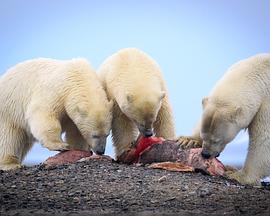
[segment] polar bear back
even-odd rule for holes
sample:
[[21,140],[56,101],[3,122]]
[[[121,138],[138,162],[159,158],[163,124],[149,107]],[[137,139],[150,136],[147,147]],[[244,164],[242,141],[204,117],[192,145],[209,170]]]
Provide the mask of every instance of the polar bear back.
[[[236,101],[239,106],[242,102],[244,106],[247,105],[246,97],[250,99],[250,103],[254,104],[258,104],[258,101],[262,100],[265,95],[269,95],[270,91],[270,54],[260,54],[254,56],[247,59],[242,60],[231,66],[224,75],[217,83],[214,87],[209,96],[216,99],[222,98],[222,101]],[[245,98],[242,98],[242,95],[245,95]],[[234,99],[237,98],[237,100]]]
[[[155,61],[143,52],[138,49],[134,48],[127,48],[119,51],[115,54],[106,59],[99,69],[99,75],[104,84],[108,86],[105,87],[111,90],[107,91],[110,92],[114,95],[116,95],[120,92],[135,92],[139,93],[144,90],[146,85],[148,92],[155,91],[157,89],[165,91],[166,87],[159,67]],[[146,94],[143,91],[142,94]]]
[[[102,90],[102,87],[99,82],[92,82],[92,80],[96,80],[98,79],[96,74],[89,64],[86,59],[75,59],[66,61],[43,58],[39,58],[37,59],[25,61],[16,65],[8,70],[0,79],[0,93],[1,91],[0,100],[0,116],[2,120],[5,118],[12,118],[17,124],[25,122],[25,114],[29,105],[36,102],[44,101],[48,104],[58,106],[59,104],[63,105],[64,97],[69,94],[69,91],[77,92],[81,95],[83,94],[87,95],[100,90],[101,98],[106,98],[105,92]],[[44,102],[40,104],[45,106]]]

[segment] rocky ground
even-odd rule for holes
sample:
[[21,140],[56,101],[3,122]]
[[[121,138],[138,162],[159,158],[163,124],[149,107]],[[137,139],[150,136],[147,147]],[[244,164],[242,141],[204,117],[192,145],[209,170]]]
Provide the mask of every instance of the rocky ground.
[[16,171],[0,172],[0,215],[135,215],[204,215],[270,215],[270,190],[269,186],[257,188],[242,186],[220,177],[214,177],[197,173],[183,173],[152,169],[141,167],[131,166],[99,160],[92,160],[73,164],[47,168],[43,166],[26,167]]

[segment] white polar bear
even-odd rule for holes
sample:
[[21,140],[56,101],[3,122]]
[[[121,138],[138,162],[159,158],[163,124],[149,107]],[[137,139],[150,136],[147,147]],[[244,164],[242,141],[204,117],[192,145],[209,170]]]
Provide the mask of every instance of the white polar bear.
[[231,178],[238,180],[240,183],[256,185],[260,183],[260,179],[270,175],[270,54],[261,54],[241,61],[233,65],[216,85],[209,96],[203,100],[203,113],[200,125],[194,132],[190,140],[180,139],[183,145],[192,146],[193,139],[195,140],[193,144],[197,145],[196,139],[201,136],[203,149],[202,154],[205,158],[218,156],[220,152],[224,149],[226,144],[233,140],[241,129],[248,129],[249,135],[249,147],[247,156],[243,169],[232,174]]
[[[0,79],[0,152],[0,169],[5,170],[16,168],[20,166],[23,159],[32,146],[35,141],[41,142],[44,146],[50,150],[79,149],[87,150],[91,149],[98,154],[103,154],[105,149],[106,142],[106,138],[110,131],[112,114],[111,115],[112,102],[108,101],[106,94],[95,72],[86,60],[82,59],[76,59],[64,61],[40,58],[23,62],[11,68]],[[66,135],[66,142],[62,142],[61,135],[64,131]]]
[[166,89],[165,83],[158,65],[147,55],[138,49],[132,48],[126,48],[128,49],[123,49],[111,56],[102,64],[98,72],[98,74],[108,95],[109,99],[114,101],[112,128],[113,143],[115,147],[116,158],[117,158],[130,147],[131,143],[137,139],[139,131],[145,136],[152,136],[154,131],[156,136],[160,136],[168,139],[175,137],[174,124],[172,114],[172,110],[168,98],[168,93]]

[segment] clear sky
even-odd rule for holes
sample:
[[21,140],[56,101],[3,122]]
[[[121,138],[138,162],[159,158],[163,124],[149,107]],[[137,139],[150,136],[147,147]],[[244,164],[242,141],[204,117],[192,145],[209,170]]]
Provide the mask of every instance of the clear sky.
[[[94,1],[90,0],[8,0],[0,2],[0,73],[4,73],[8,68],[24,60],[39,57],[46,57],[60,59],[68,59],[76,57],[86,57],[96,69],[105,58],[122,48],[129,47],[138,47],[154,58],[162,68],[170,94],[170,98],[174,111],[177,133],[179,135],[189,135],[201,114],[201,99],[208,94],[215,83],[223,74],[229,66],[239,60],[258,53],[270,52],[270,12],[270,2],[266,0],[206,0],[202,1],[188,0],[113,0],[109,1],[101,0]],[[246,134],[242,134],[228,146],[221,156],[221,160],[226,163],[243,163],[247,147],[248,139]],[[26,159],[26,163],[39,163],[53,153],[37,144]],[[110,139],[107,146],[107,153],[112,155],[112,147]]]

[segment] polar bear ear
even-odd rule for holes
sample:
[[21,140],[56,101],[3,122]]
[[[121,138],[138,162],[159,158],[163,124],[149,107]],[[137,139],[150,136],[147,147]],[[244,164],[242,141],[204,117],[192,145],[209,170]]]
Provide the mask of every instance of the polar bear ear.
[[208,97],[204,97],[202,100],[202,105],[204,109],[207,104],[208,102]]
[[162,91],[160,95],[160,100],[161,100],[165,97],[166,93],[165,91]]
[[126,98],[129,103],[132,103],[134,100],[134,96],[131,94],[127,94]]

